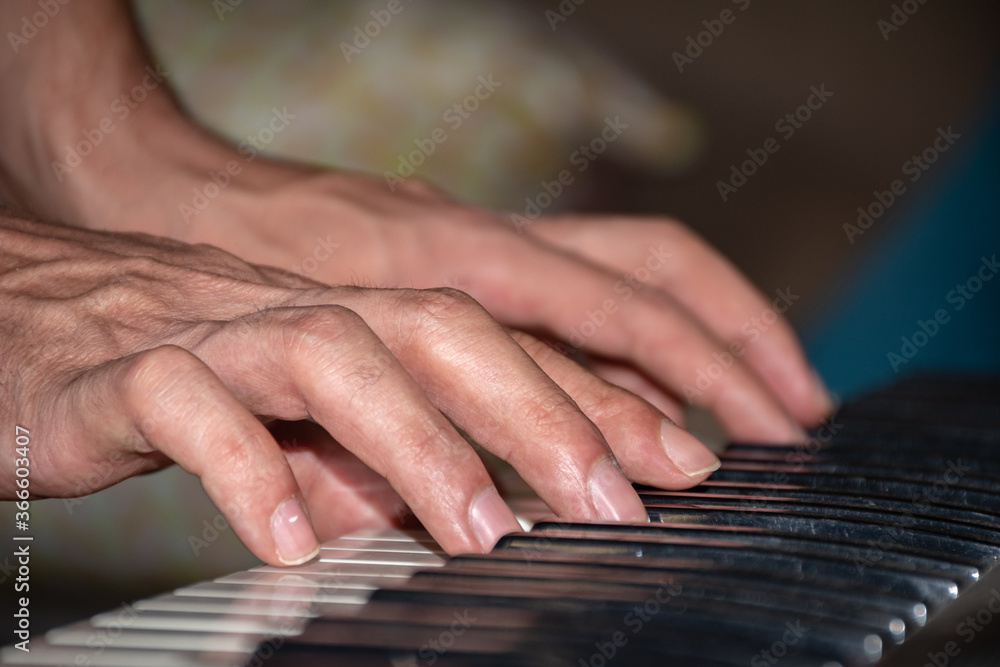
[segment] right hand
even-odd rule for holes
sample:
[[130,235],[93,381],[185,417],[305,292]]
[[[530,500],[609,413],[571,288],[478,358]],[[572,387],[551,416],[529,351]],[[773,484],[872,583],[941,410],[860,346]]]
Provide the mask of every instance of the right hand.
[[[393,290],[329,287],[274,268],[251,265],[223,251],[145,235],[103,233],[0,216],[0,326],[4,331],[0,361],[0,429],[13,434],[15,424],[31,429],[30,486],[34,498],[82,495],[175,462],[198,477],[249,550],[269,564],[293,564],[315,556],[318,541],[370,524],[388,525],[397,515],[401,498],[449,553],[488,550],[502,534],[519,528],[476,454],[451,423],[512,465],[560,517],[587,520],[645,521],[645,511],[627,480],[678,489],[701,482],[717,464],[716,457],[644,400],[599,379],[528,335],[504,330],[472,298],[454,290]],[[279,446],[262,421],[315,419],[337,442],[320,439]],[[0,453],[0,497],[14,497],[13,452]]]

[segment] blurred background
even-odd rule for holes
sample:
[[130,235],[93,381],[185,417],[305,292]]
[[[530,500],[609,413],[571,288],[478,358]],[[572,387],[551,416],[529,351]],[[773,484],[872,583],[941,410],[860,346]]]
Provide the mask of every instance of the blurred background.
[[[990,281],[1000,239],[1000,6],[987,1],[817,2],[598,0],[404,3],[388,24],[371,23],[388,2],[228,2],[144,0],[136,4],[139,22],[185,104],[203,123],[237,142],[260,135],[277,107],[295,115],[288,128],[265,142],[272,154],[384,174],[406,167],[466,200],[522,215],[545,203],[544,184],[569,168],[574,181],[544,209],[665,215],[682,219],[734,261],[766,294],[788,289],[799,298],[786,314],[803,336],[812,360],[833,390],[844,397],[922,367],[988,372],[1000,369],[1000,280]],[[195,580],[255,565],[204,495],[197,481],[174,469],[77,501],[33,502],[32,615],[36,632]],[[628,125],[603,153],[580,160],[580,148],[599,137],[609,121]],[[440,126],[449,138],[415,166],[414,147]],[[484,99],[467,100],[490,74],[498,84]],[[0,587],[11,586],[10,556],[0,569]],[[929,323],[943,309],[948,320],[934,328]]]

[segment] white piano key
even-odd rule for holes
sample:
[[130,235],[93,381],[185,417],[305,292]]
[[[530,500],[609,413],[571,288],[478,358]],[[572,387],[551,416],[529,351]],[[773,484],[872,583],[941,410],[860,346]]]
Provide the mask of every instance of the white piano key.
[[320,562],[329,563],[362,563],[411,566],[418,567],[439,566],[445,562],[445,558],[434,554],[426,553],[407,553],[343,552],[331,550],[325,551],[321,550],[319,557]]
[[172,650],[181,651],[207,651],[250,654],[260,642],[267,639],[267,635],[234,633],[224,633],[208,634],[193,632],[173,632],[149,630],[117,629],[107,629],[95,628],[86,622],[81,622],[49,631],[44,637],[49,644],[60,646],[69,646],[92,647],[99,642],[108,648],[121,649]]
[[391,565],[375,563],[333,562],[312,561],[292,568],[266,565],[255,568],[249,571],[285,574],[293,573],[304,576],[340,576],[349,577],[354,576],[388,578],[408,578],[416,568],[412,566],[402,565]]
[[181,596],[226,598],[235,599],[249,599],[317,603],[362,604],[368,600],[370,591],[340,591],[336,589],[315,588],[311,589],[284,587],[271,588],[262,586],[217,584],[213,582],[205,582],[176,590],[175,594]]
[[[309,605],[303,604],[288,605],[277,614],[271,600],[205,598],[167,594],[135,602],[133,606],[138,612],[170,612],[216,614],[221,615],[232,614],[253,615],[265,617],[279,616],[283,617],[312,618],[316,616]],[[348,605],[353,608],[357,605]]]
[[232,614],[251,615],[274,618],[314,618],[321,613],[325,616],[339,615],[348,616],[355,614],[360,608],[356,603],[327,603],[317,604],[295,603],[276,608],[272,600],[207,598],[167,594],[134,603],[134,608],[143,612],[168,612],[217,614],[221,615]]
[[433,554],[442,557],[446,557],[447,553],[436,545],[406,542],[385,542],[369,540],[337,540],[321,545],[321,554],[331,551],[356,552],[391,553]]
[[307,588],[319,588],[349,590],[375,590],[384,582],[384,578],[378,577],[347,576],[332,574],[313,577],[305,577],[294,575],[296,582],[292,584],[290,575],[275,572],[243,571],[217,578],[213,582],[223,584],[237,584],[271,586],[285,586],[292,585]]
[[[217,614],[164,612],[144,612],[129,621],[128,630],[161,630],[166,631],[236,633],[262,635],[281,635],[292,636],[300,634],[308,619],[287,616],[270,620],[265,617],[252,615],[232,614],[221,615]],[[117,613],[109,612],[91,617],[90,624],[96,628],[121,629],[121,621]]]
[[93,667],[243,667],[248,657],[248,653],[202,653],[187,651],[162,651],[135,649],[97,649],[55,646],[33,639],[30,652],[21,651],[9,646],[0,649],[0,662],[5,665],[19,666],[62,667],[85,665]]
[[409,542],[436,545],[435,540],[425,531],[418,530],[406,531],[395,529],[384,529],[374,528],[372,529],[363,529],[341,537],[332,541],[343,540],[369,540],[387,542]]

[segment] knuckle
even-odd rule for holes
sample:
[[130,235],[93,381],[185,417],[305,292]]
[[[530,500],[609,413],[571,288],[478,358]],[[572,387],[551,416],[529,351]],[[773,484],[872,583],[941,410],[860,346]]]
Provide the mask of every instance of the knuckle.
[[198,387],[209,381],[210,371],[197,357],[180,347],[173,345],[164,345],[135,354],[117,377],[117,395],[127,409],[139,434],[145,438],[165,424],[190,418],[190,412],[197,403],[186,400],[198,392]]
[[[310,308],[295,315],[295,322],[287,328],[293,338],[292,349],[301,362],[307,364],[310,372],[336,376],[336,386],[347,396],[357,399],[366,394],[368,389],[378,384],[390,369],[395,360],[391,353],[357,313],[343,306],[323,306]],[[337,348],[337,354],[329,354],[331,346]]]
[[375,337],[360,315],[348,308],[337,305],[325,305],[297,309],[283,321],[279,322],[282,333],[293,338],[293,345],[308,350],[325,349],[328,345],[349,346]]
[[162,393],[167,386],[204,369],[202,363],[193,355],[179,346],[171,345],[163,345],[135,354],[120,377],[121,387],[125,394],[145,397]]
[[403,297],[403,303],[409,315],[417,321],[432,324],[438,324],[458,319],[473,317],[481,317],[486,315],[485,310],[470,296],[464,292],[451,288],[437,288],[422,290],[409,290]]

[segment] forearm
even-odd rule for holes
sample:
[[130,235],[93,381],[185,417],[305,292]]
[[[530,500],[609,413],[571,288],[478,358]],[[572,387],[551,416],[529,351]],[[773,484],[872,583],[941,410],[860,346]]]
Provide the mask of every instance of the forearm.
[[[114,215],[118,210],[134,210],[135,202],[150,195],[148,183],[137,182],[141,158],[213,161],[213,151],[221,154],[226,148],[203,133],[189,121],[169,89],[169,74],[152,62],[136,30],[127,3],[121,0],[92,0],[63,4],[53,1],[47,15],[36,0],[6,0],[0,7],[0,25],[11,48],[0,48],[0,87],[9,104],[0,118],[0,196],[9,203],[51,218],[89,226],[123,229],[135,224]],[[171,234],[165,219],[150,217],[144,223],[144,232]]]

